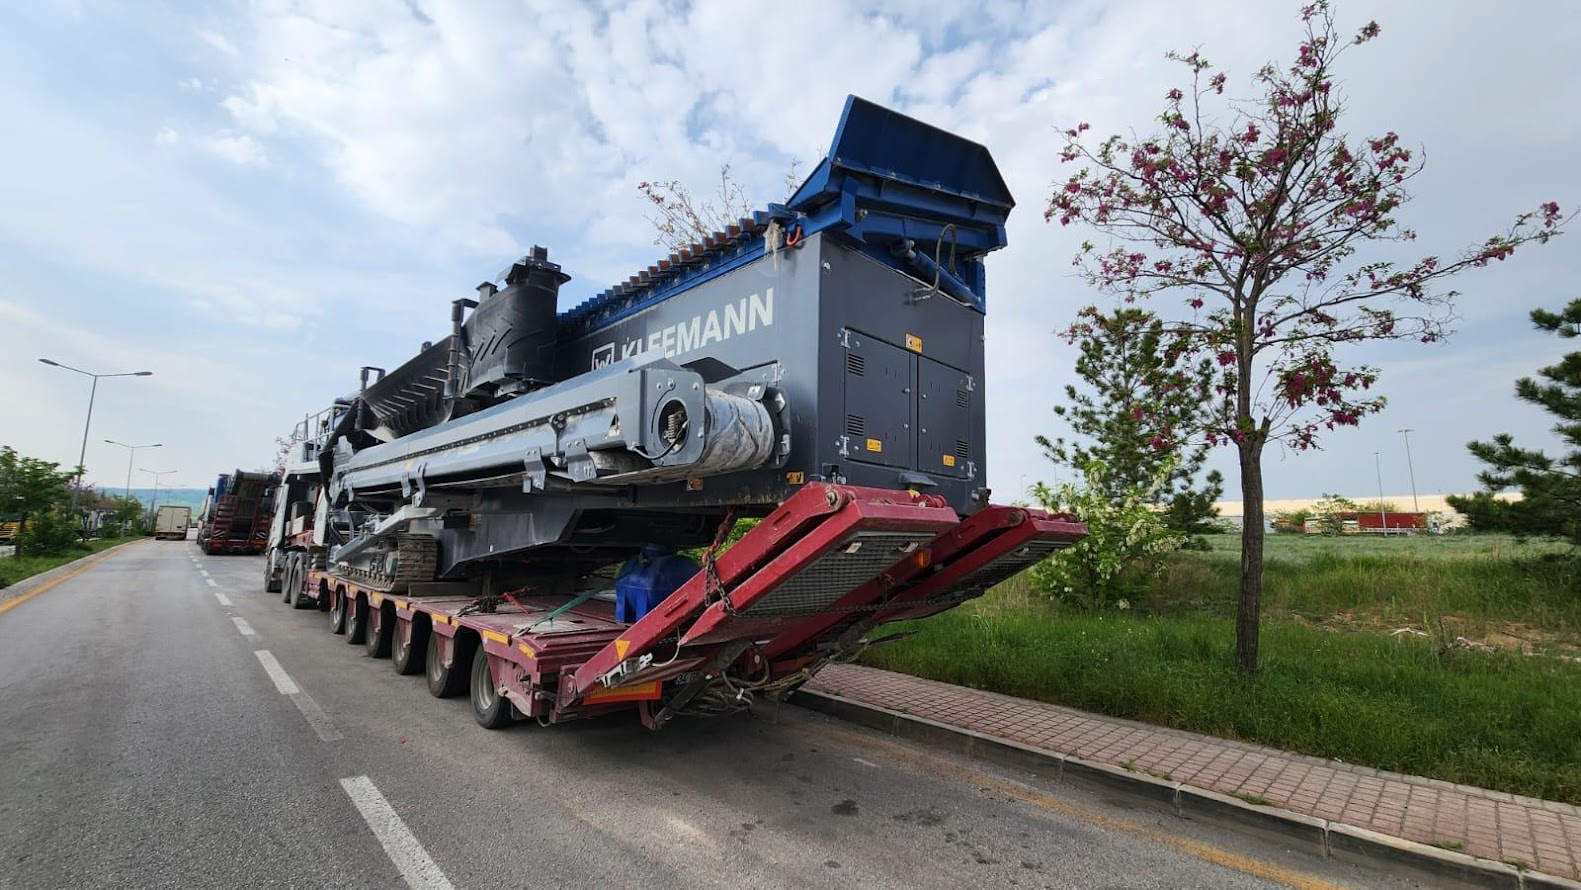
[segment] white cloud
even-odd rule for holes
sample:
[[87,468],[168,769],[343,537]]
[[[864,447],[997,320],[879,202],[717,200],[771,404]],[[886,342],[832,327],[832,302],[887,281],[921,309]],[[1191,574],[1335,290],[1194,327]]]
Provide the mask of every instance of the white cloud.
[[202,143],[203,147],[211,153],[231,163],[242,166],[266,166],[268,159],[266,153],[260,144],[247,134],[220,133],[207,138]]
[[[93,261],[166,292],[192,325],[244,324],[245,336],[304,363],[326,322],[433,336],[444,313],[440,290],[463,287],[499,267],[524,243],[543,242],[578,278],[573,287],[597,290],[651,261],[655,253],[634,183],[662,177],[703,184],[727,161],[761,199],[776,199],[787,160],[821,158],[846,93],[855,92],[987,144],[1021,205],[1009,223],[1010,247],[989,260],[988,379],[991,484],[1003,493],[1051,473],[1030,439],[1057,430],[1050,408],[1071,376],[1072,350],[1052,333],[1095,296],[1071,276],[1068,261],[1083,233],[1044,224],[1040,209],[1060,169],[1056,126],[1087,120],[1101,133],[1149,127],[1174,76],[1163,52],[1197,44],[1240,85],[1267,57],[1288,55],[1297,36],[1292,7],[1200,0],[1069,0],[1063,3],[828,4],[800,14],[744,15],[739,4],[702,0],[684,7],[648,0],[596,11],[543,0],[362,0],[332,4],[263,0],[196,30],[225,79],[203,69],[180,87],[223,97],[215,117],[172,136],[237,165],[276,167],[267,195],[231,191],[260,177],[225,177],[133,138],[149,157],[119,150],[108,124],[81,114],[36,130],[53,134],[24,151],[0,144],[8,167],[69,172],[0,186],[0,235],[57,263],[73,262],[91,242]],[[1460,0],[1427,6],[1392,0],[1368,6],[1385,35],[1345,63],[1353,88],[1348,127],[1359,134],[1394,128],[1432,153],[1410,216],[1433,246],[1455,247],[1518,210],[1551,196],[1570,204],[1581,192],[1581,173],[1558,161],[1581,151],[1581,78],[1567,67],[1568,48],[1581,39],[1581,10],[1523,9]],[[1503,386],[1474,386],[1486,369],[1471,360],[1408,364],[1385,355],[1392,416],[1331,438],[1331,451],[1271,468],[1270,490],[1294,495],[1344,488],[1340,477],[1395,426],[1431,427],[1410,405],[1441,405],[1445,395],[1499,390],[1456,416],[1510,418]],[[1467,339],[1525,327],[1520,314],[1581,274],[1581,255],[1559,244],[1466,281]],[[1417,462],[1438,460],[1443,479],[1471,477],[1458,428],[1440,431],[1451,444]],[[416,343],[369,335],[355,361],[398,362]],[[1533,338],[1512,333],[1497,342],[1518,356]],[[37,118],[60,117],[58,102],[29,107]],[[170,109],[163,120],[183,121],[191,109]],[[334,220],[313,216],[329,204]]]
[[159,129],[156,133],[154,139],[155,144],[161,147],[171,147],[177,145],[181,141],[179,133],[175,130],[167,126]]
[[234,46],[224,35],[212,30],[199,28],[196,32],[197,36],[205,43],[214,49],[226,55],[234,56],[239,53]]
[[[1059,172],[1057,126],[1088,120],[1099,133],[1148,127],[1180,68],[1164,60],[1165,51],[1197,44],[1243,88],[1261,63],[1292,51],[1299,32],[1290,7],[1162,0],[1034,4],[989,16],[976,4],[946,4],[922,14],[847,3],[792,17],[742,15],[737,3],[701,0],[680,13],[662,3],[639,0],[602,15],[540,2],[514,12],[490,2],[433,2],[415,16],[401,3],[372,1],[307,15],[291,3],[254,8],[255,53],[245,63],[247,86],[223,103],[242,131],[303,136],[347,190],[372,210],[484,255],[504,256],[520,237],[558,236],[557,258],[574,270],[619,278],[651,257],[634,183],[656,176],[705,183],[720,162],[730,162],[759,196],[778,196],[777,179],[792,155],[811,162],[821,155],[846,92],[856,92],[988,144],[1021,206],[1010,223],[1011,247],[991,260],[988,367],[993,484],[1008,492],[1019,478],[1049,475],[1031,437],[1056,425],[1050,409],[1070,375],[1071,350],[1053,333],[1095,296],[1070,274],[1068,259],[1086,233],[1046,225],[1040,209]],[[1545,155],[1578,143],[1577,126],[1562,113],[1529,122],[1485,80],[1513,61],[1530,103],[1556,108],[1576,92],[1577,79],[1558,62],[1544,61],[1546,75],[1526,70],[1527,59],[1556,59],[1581,18],[1558,12],[1548,21],[1465,3],[1429,11],[1403,2],[1366,10],[1384,22],[1384,40],[1358,53],[1351,125],[1360,132],[1396,128],[1428,143],[1450,180],[1436,187],[1453,200],[1428,217],[1449,247],[1544,197],[1512,186],[1530,173],[1516,170],[1498,188],[1469,188],[1459,180],[1530,131]],[[1459,122],[1471,103],[1502,109],[1493,139]],[[1479,60],[1439,76],[1454,89],[1439,89],[1421,73],[1455,56]],[[1549,172],[1581,189],[1581,178],[1549,166]],[[1396,381],[1408,395],[1420,384],[1404,373]],[[1496,46],[1473,35],[1506,34]]]
[[270,134],[276,132],[277,124],[275,116],[265,106],[245,100],[238,96],[229,96],[219,104],[228,112],[239,127],[261,134]]

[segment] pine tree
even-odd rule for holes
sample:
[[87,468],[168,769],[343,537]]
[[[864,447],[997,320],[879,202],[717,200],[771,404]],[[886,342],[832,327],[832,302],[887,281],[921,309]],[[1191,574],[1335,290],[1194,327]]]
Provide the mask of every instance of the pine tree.
[[[1556,364],[1539,369],[1540,380],[1525,377],[1516,382],[1517,398],[1543,408],[1558,419],[1553,429],[1568,451],[1555,458],[1542,451],[1517,446],[1510,434],[1499,434],[1489,442],[1468,442],[1468,449],[1489,468],[1478,475],[1488,491],[1469,498],[1449,498],[1450,505],[1471,517],[1474,525],[1521,533],[1562,537],[1581,547],[1581,351],[1568,353]],[[1536,309],[1530,317],[1538,328],[1567,339],[1581,337],[1581,299],[1572,301],[1560,314]],[[1508,504],[1492,499],[1492,492],[1519,487],[1522,500]]]
[[[1047,458],[1080,474],[1095,461],[1105,465],[1104,493],[1116,501],[1139,489],[1149,492],[1148,502],[1167,505],[1164,524],[1172,530],[1194,537],[1212,530],[1210,520],[1218,514],[1213,504],[1222,493],[1222,475],[1211,471],[1200,489],[1195,484],[1209,451],[1206,443],[1186,444],[1180,434],[1194,426],[1196,413],[1210,397],[1208,367],[1185,368],[1180,350],[1171,343],[1160,320],[1145,310],[1126,306],[1104,314],[1095,307],[1086,307],[1068,333],[1081,349],[1074,368],[1086,387],[1065,386],[1067,403],[1053,408],[1078,439],[1036,437]],[[1168,463],[1174,466],[1169,473],[1160,472]]]

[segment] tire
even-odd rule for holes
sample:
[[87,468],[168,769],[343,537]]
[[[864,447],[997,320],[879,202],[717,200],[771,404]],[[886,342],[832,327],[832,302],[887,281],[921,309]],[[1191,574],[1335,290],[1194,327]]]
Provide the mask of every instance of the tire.
[[354,597],[349,597],[345,609],[346,614],[345,625],[345,642],[352,645],[364,643],[367,634],[369,608],[365,600]]
[[330,595],[331,604],[328,612],[331,632],[337,635],[345,633],[346,627],[346,607],[347,595],[342,591]]
[[270,589],[275,592],[281,592],[281,603],[289,603],[291,599],[291,592],[294,581],[296,561],[296,554],[288,552],[284,557],[281,572],[281,579],[276,586]]
[[426,665],[431,630],[428,622],[415,617],[406,624],[408,637],[403,643],[400,632],[401,627],[398,621],[392,636],[391,657],[393,669],[400,675],[413,675],[423,671]]
[[388,658],[391,652],[392,632],[397,621],[393,605],[385,605],[380,607],[367,609],[366,627],[364,644],[366,653],[371,658]]
[[307,556],[299,554],[292,564],[293,574],[293,582],[288,594],[290,603],[294,609],[305,609],[313,607],[316,603],[314,599],[306,595]]
[[468,638],[457,635],[453,649],[452,664],[448,667],[443,664],[439,654],[440,635],[434,632],[429,637],[425,662],[428,690],[435,698],[446,698],[458,696],[466,690],[472,650],[476,645],[468,642]]
[[474,716],[479,725],[487,729],[498,729],[510,725],[513,721],[511,702],[499,693],[491,671],[489,660],[483,646],[477,646],[473,657],[470,674],[471,703]]

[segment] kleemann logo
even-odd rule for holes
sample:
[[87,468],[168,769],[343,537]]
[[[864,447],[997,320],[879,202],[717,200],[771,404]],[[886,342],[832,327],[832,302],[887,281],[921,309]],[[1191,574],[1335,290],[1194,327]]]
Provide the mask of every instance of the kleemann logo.
[[592,351],[591,368],[598,369],[619,360],[648,352],[661,351],[666,358],[682,355],[718,342],[774,325],[774,295],[772,287],[760,294],[753,294],[725,306],[651,332],[645,337],[600,345]]

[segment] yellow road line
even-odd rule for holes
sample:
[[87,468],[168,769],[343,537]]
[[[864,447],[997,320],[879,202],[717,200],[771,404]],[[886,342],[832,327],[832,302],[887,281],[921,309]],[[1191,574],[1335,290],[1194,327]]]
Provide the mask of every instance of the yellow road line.
[[82,566],[47,581],[30,591],[0,604],[0,615],[63,582],[79,575],[108,558],[121,549],[119,546],[92,558]]
[[[894,759],[910,762],[914,766],[936,775],[945,775],[1017,801],[1107,830],[1140,838],[1214,864],[1300,890],[1342,890],[1343,885],[1165,831],[1113,816],[1036,790],[1024,785],[1004,781],[980,771],[950,763],[938,757],[915,751],[887,738],[871,736],[833,726],[819,726],[819,732],[841,735],[871,751],[875,747],[882,747]],[[919,754],[931,762],[921,764]]]

